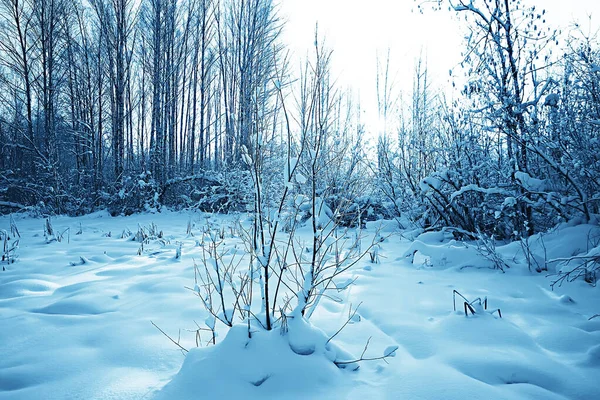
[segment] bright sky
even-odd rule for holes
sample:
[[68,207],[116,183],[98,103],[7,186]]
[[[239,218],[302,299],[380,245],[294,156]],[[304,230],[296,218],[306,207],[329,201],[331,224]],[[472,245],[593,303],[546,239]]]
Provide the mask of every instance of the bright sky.
[[[464,23],[452,12],[446,10],[434,12],[429,10],[422,14],[417,9],[417,3],[412,0],[281,0],[281,14],[287,21],[284,39],[298,57],[305,55],[313,44],[315,23],[319,23],[319,31],[325,38],[325,42],[333,51],[334,74],[343,85],[351,85],[361,98],[361,105],[369,120],[376,109],[375,81],[376,77],[376,53],[384,58],[388,48],[391,49],[391,74],[395,76],[396,86],[406,92],[410,91],[416,61],[420,54],[427,59],[430,74],[436,86],[445,87],[449,81],[448,71],[456,67],[461,61],[460,54],[463,42],[461,32]],[[594,15],[591,31],[600,30],[600,0],[526,0],[524,3],[547,9],[547,23],[565,28],[576,19],[587,29],[590,25],[587,15]]]

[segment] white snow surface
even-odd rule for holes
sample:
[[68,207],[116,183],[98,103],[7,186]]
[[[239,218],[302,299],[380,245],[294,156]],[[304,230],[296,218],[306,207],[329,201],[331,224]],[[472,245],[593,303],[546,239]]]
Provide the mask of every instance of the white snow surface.
[[[339,282],[356,281],[340,294],[341,303],[323,297],[310,321],[288,318],[288,331],[255,332],[249,341],[244,324],[228,330],[217,321],[217,345],[207,345],[209,333],[201,332],[201,347],[196,347],[196,326],[212,320],[194,293],[194,265],[203,255],[198,243],[204,224],[228,226],[234,217],[167,212],[112,218],[105,211],[77,218],[57,217],[51,222],[63,240],[46,243],[43,232],[44,219],[14,217],[21,235],[17,261],[0,270],[0,399],[427,399],[600,399],[600,318],[588,319],[600,311],[600,289],[579,280],[550,288],[553,278],[545,275],[567,267],[557,261],[548,264],[549,272],[530,272],[520,244],[498,245],[497,250],[509,266],[504,273],[489,268],[491,263],[477,251],[476,246],[453,241],[448,233],[427,233],[413,242],[394,234],[380,244],[378,264],[371,264],[368,257],[339,278]],[[557,260],[579,254],[594,254],[593,238],[600,236],[600,227],[588,225],[564,225],[545,235],[533,237],[529,243],[536,261]],[[489,311],[500,308],[503,318],[477,307],[477,314],[465,317],[462,298],[453,311],[453,289],[470,299],[488,297]],[[364,357],[376,357],[392,352],[396,357],[360,363],[360,368],[339,369],[331,360],[358,358],[369,340]],[[161,240],[151,240],[142,247],[134,238],[138,228],[153,224],[165,234]],[[185,357],[178,347],[152,325],[152,321],[189,351]],[[358,312],[338,335],[327,344],[361,301]],[[224,239],[227,246],[242,248],[235,236]],[[0,229],[9,229],[9,217],[0,217]],[[373,234],[378,223],[369,223],[365,232]],[[394,233],[394,223],[389,222],[383,233]],[[185,234],[189,220],[193,221],[192,235]],[[174,258],[181,244],[181,258]]]

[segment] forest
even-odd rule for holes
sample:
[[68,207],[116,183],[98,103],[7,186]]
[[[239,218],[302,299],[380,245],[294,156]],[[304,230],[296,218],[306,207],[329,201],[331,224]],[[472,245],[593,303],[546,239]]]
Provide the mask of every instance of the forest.
[[415,0],[414,13],[447,13],[464,33],[459,62],[443,83],[433,78],[425,56],[414,61],[411,90],[398,89],[390,50],[373,56],[376,121],[366,118],[361,97],[339,81],[334,62],[336,54],[316,23],[306,55],[295,54],[285,42],[286,19],[277,0],[0,0],[0,327],[0,399],[140,399],[244,398],[311,399],[481,398],[498,399],[591,399],[600,395],[597,373],[600,367],[600,293],[596,287],[600,271],[600,41],[593,17],[565,28],[554,26],[538,0]]
[[[313,172],[316,188],[334,210],[342,192],[348,205],[391,219],[406,215],[415,227],[453,227],[468,237],[480,232],[503,238],[521,238],[575,217],[587,222],[598,212],[599,198],[600,59],[596,34],[581,26],[560,33],[546,23],[544,10],[515,1],[484,2],[484,8],[460,2],[453,9],[464,15],[469,34],[463,51],[464,60],[455,76],[456,95],[449,101],[443,90],[431,86],[426,63],[416,63],[412,92],[400,99],[391,86],[388,58],[377,59],[378,114],[383,123],[376,133],[361,120],[359,102],[336,84],[330,69],[331,52],[315,33],[315,48],[297,69],[279,36],[285,25],[273,1],[97,1],[3,1],[1,6],[0,133],[1,206],[4,213],[28,210],[43,214],[81,214],[108,207],[114,215],[164,206],[240,211],[251,203],[253,182],[244,151],[255,163],[267,196],[285,187],[283,153],[299,159],[298,167],[307,180],[292,180],[290,190],[308,194]],[[311,145],[319,154],[302,151]],[[309,171],[312,160],[318,171]]]

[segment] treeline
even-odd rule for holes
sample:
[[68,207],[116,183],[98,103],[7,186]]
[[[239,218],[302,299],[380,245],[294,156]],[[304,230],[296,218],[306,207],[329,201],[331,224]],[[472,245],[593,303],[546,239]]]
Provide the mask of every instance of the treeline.
[[[260,124],[272,126],[276,120],[274,86],[277,74],[284,73],[280,36],[282,24],[271,0],[184,0],[90,0],[1,0],[0,7],[0,197],[5,208],[39,207],[45,212],[84,212],[116,201],[124,196],[131,181],[139,189],[139,180],[161,189],[173,178],[188,177],[206,170],[217,170],[239,165],[241,146],[250,146],[249,139]],[[274,129],[268,128],[264,133],[274,135]]]
[[[193,206],[215,210],[245,210],[258,195],[268,208],[270,194],[291,190],[296,195],[318,197],[333,218],[363,220],[383,216],[420,229],[449,228],[459,236],[522,238],[566,220],[595,221],[600,210],[600,47],[594,32],[577,27],[562,33],[548,26],[545,11],[518,0],[463,0],[424,2],[453,9],[467,29],[463,63],[450,73],[455,90],[432,87],[425,62],[417,63],[412,94],[402,97],[393,91],[389,60],[378,60],[377,94],[382,129],[370,150],[360,118],[360,106],[330,78],[330,52],[315,34],[315,49],[298,71],[289,67],[286,49],[280,38],[284,24],[271,0],[91,0],[0,0],[0,206],[4,213],[33,208],[44,213],[85,213],[102,206],[124,213],[167,205]],[[294,162],[299,162],[298,176],[289,175]],[[449,99],[439,93],[453,93]]]

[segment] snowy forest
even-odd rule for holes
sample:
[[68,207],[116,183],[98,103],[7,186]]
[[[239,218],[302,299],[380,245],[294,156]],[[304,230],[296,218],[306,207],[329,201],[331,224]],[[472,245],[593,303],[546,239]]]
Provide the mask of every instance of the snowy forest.
[[[373,209],[373,217],[398,218],[405,215],[416,227],[453,227],[468,237],[480,232],[503,238],[522,238],[574,217],[588,222],[599,209],[600,154],[597,150],[600,125],[600,55],[596,36],[582,29],[560,34],[545,22],[545,11],[514,2],[485,2],[485,7],[459,2],[453,9],[465,14],[469,35],[463,53],[460,95],[450,102],[429,84],[427,64],[417,64],[412,92],[401,103],[392,89],[388,62],[382,56],[376,79],[379,115],[384,127],[370,139],[360,115],[360,103],[336,84],[329,67],[331,50],[323,46],[316,31],[315,48],[299,69],[291,65],[280,36],[285,24],[272,1],[90,1],[52,1],[32,2],[14,0],[2,2],[0,155],[3,212],[34,210],[40,213],[80,215],[107,206],[113,214],[128,214],[152,207],[195,207],[226,212],[244,210],[252,196],[251,162],[269,191],[279,192],[289,180],[292,190],[307,194],[313,181],[308,166],[315,160],[317,169],[315,188],[334,210],[346,201],[362,211]],[[300,158],[299,172],[311,180],[295,180],[282,174],[286,151],[291,158]]]
[[425,57],[415,60],[411,91],[398,90],[390,51],[373,54],[376,122],[364,117],[362,99],[340,82],[332,64],[336,54],[315,23],[310,51],[298,58],[283,40],[287,22],[275,0],[0,0],[0,322],[0,399],[190,399],[195,398],[372,399],[587,399],[600,398],[600,292],[596,287],[600,274],[600,41],[593,18],[565,29],[554,26],[539,0],[434,0],[414,2],[415,13],[450,13],[464,33],[459,63],[442,83],[433,78]]

